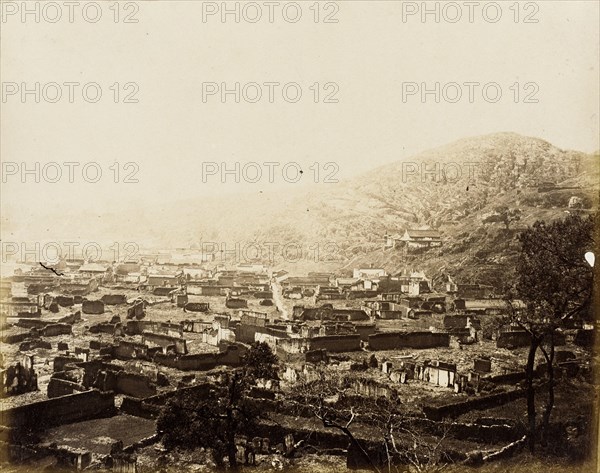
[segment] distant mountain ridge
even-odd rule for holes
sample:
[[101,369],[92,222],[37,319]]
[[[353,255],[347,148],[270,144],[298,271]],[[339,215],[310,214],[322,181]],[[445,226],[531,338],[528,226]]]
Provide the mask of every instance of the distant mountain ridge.
[[[282,246],[292,241],[307,254],[297,265],[303,270],[351,268],[352,266],[374,264],[393,272],[408,267],[422,267],[435,274],[446,272],[472,280],[479,279],[499,283],[488,276],[508,264],[514,252],[516,229],[540,219],[553,219],[563,216],[572,195],[581,198],[585,213],[598,208],[599,156],[573,151],[564,151],[543,140],[510,133],[498,133],[463,139],[378,168],[338,184],[325,184],[316,191],[278,195],[265,194],[206,198],[165,204],[159,208],[141,209],[134,214],[108,213],[93,221],[93,235],[86,237],[85,217],[68,215],[60,226],[73,238],[104,238],[108,241],[135,241],[145,247],[197,247],[203,242],[223,242],[229,249],[235,244],[275,242]],[[397,250],[384,249],[384,235],[427,225],[442,232],[444,245],[440,251],[407,258]],[[482,219],[500,205],[521,210],[521,220],[507,229],[500,223],[484,224]],[[289,261],[278,258],[278,266],[290,266]],[[31,235],[36,233],[35,221],[31,226]]]

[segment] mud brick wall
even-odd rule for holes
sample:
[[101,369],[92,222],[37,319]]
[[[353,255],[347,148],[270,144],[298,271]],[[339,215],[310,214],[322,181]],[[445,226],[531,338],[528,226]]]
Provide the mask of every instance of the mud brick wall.
[[64,371],[64,369],[65,365],[70,364],[80,363],[81,359],[71,356],[57,356],[54,358],[53,365],[53,369],[55,372],[60,371]]
[[330,336],[316,337],[309,339],[309,345],[311,350],[326,350],[329,352],[339,352],[356,351],[361,349],[361,337],[358,335],[348,335]]
[[210,304],[206,302],[189,302],[188,304],[187,300],[184,305],[186,311],[197,312],[206,312],[210,309]]
[[43,321],[39,319],[18,319],[18,321],[15,325],[19,327],[26,328],[30,329],[31,328],[41,329],[48,325],[51,322],[45,321]]
[[245,299],[235,298],[231,298],[226,300],[226,304],[225,304],[227,308],[236,309],[241,309],[246,308],[248,307],[247,302]]
[[447,330],[466,328],[468,319],[474,319],[475,317],[471,315],[446,315],[443,319],[444,328]]
[[72,330],[72,326],[68,324],[51,324],[44,327],[41,331],[40,329],[40,334],[44,336],[50,336],[67,335],[71,334]]
[[410,422],[411,427],[414,427],[436,436],[442,436],[445,434],[453,439],[470,441],[496,444],[499,442],[512,442],[517,440],[525,434],[524,427],[516,423],[513,425],[504,425],[499,422],[493,425],[486,425],[475,423],[443,422],[438,422],[424,418],[412,418]]
[[81,313],[80,311],[76,311],[76,312],[65,316],[59,319],[57,322],[60,323],[68,324],[72,324],[76,322],[81,321]]
[[74,297],[70,296],[56,296],[55,301],[62,307],[69,307],[74,305],[75,303]]
[[198,286],[200,294],[210,296],[217,296],[224,295],[224,290],[222,287],[218,286]]
[[287,351],[278,344],[276,354],[279,358],[281,360],[287,363],[316,363],[328,360],[327,350],[313,350],[302,352],[291,352]]
[[114,356],[120,359],[145,358],[148,358],[148,346],[144,344],[134,343],[125,341],[121,341],[118,346],[114,347]]
[[114,394],[109,392],[103,393],[93,390],[51,399],[9,409],[0,412],[0,424],[9,427],[19,430],[24,429],[31,429],[35,431],[54,426],[62,425],[85,420],[112,416],[116,414],[114,402]]
[[149,332],[156,334],[168,335],[168,336],[181,338],[183,335],[183,326],[180,324],[169,323],[163,322],[155,322],[145,321],[141,323],[144,331]]
[[509,332],[501,332],[498,336],[496,342],[497,348],[505,348],[510,349],[520,347],[525,347],[530,345],[531,338],[528,332],[522,331],[511,331]]
[[174,337],[166,335],[161,334],[157,334],[145,331],[143,334],[143,342],[151,344],[160,346],[164,348],[174,345],[177,354],[187,354],[187,349],[186,341],[184,338]]
[[120,412],[134,416],[139,417],[150,419],[156,418],[158,415],[158,409],[153,406],[147,406],[143,399],[131,397],[126,395],[123,398],[120,408]]
[[89,333],[99,333],[116,334],[119,330],[121,328],[121,324],[113,324],[104,322],[106,323],[102,323],[94,325],[89,328]]
[[125,332],[129,335],[136,335],[140,334],[144,331],[145,327],[144,323],[143,321],[133,320],[128,320],[125,327]]
[[174,390],[166,393],[155,396],[149,399],[145,400],[146,403],[158,404],[163,405],[172,397],[178,394],[186,393],[187,394],[192,394],[196,395],[200,397],[207,396],[210,390],[215,388],[215,385],[210,383],[202,383],[192,386],[183,388],[178,390]]
[[161,353],[156,353],[153,358],[154,362],[163,366],[179,369],[178,358],[174,355],[169,355]]
[[357,324],[355,327],[356,332],[359,334],[362,341],[368,341],[368,337],[376,333],[376,325],[374,324]]
[[85,314],[100,314],[104,313],[104,303],[100,300],[84,300],[82,303],[82,312]]
[[[122,367],[120,365],[107,363],[97,359],[86,362],[77,363],[79,367],[84,369],[83,385],[87,387],[91,387],[98,376],[98,373],[103,370],[116,371],[122,370]],[[110,388],[105,388],[106,391],[115,389],[112,387]]]
[[338,310],[334,309],[331,314],[333,319],[346,319],[350,321],[356,321],[369,320],[368,315],[363,310],[357,309],[340,309]]
[[52,348],[51,343],[41,339],[35,339],[31,340],[28,340],[20,344],[19,349],[21,351],[28,351],[33,350],[39,348],[50,349]]
[[129,320],[126,325],[125,332],[130,335],[141,334],[144,332],[166,335],[173,337],[183,337],[183,325],[181,324],[166,323],[135,320]]
[[10,344],[21,343],[27,339],[30,335],[30,332],[25,331],[20,333],[7,335],[1,338],[0,340],[4,343]]
[[390,333],[383,333],[375,334],[368,336],[369,349],[373,350],[388,350],[395,349],[399,346],[400,340],[399,333],[395,332]]
[[456,403],[439,406],[424,406],[423,411],[428,419],[435,420],[441,420],[447,417],[455,417],[473,410],[487,409],[505,404],[521,397],[525,397],[526,391],[521,389],[514,390],[490,395],[468,399],[464,401]]
[[229,345],[225,350],[220,352],[217,357],[218,363],[230,366],[239,366],[241,363],[241,359],[246,350],[242,349],[237,346],[233,346]]
[[304,361],[313,363],[317,363],[323,361],[327,361],[328,358],[326,350],[312,350],[305,353],[304,354]]
[[384,397],[388,398],[393,398],[397,394],[396,390],[387,386],[383,384],[378,383],[374,381],[365,379],[364,380],[358,379],[356,380],[352,380],[351,387],[358,393],[363,396],[374,398]]
[[144,303],[140,301],[140,302],[135,303],[127,309],[127,317],[128,319],[135,318],[140,318],[144,316]]
[[474,361],[474,371],[480,372],[483,373],[489,373],[491,370],[491,360],[487,359],[476,358]]
[[284,352],[290,354],[297,354],[302,353],[308,350],[309,346],[309,339],[305,338],[291,338],[287,339],[282,339],[278,340],[277,345],[277,350],[280,352]]
[[448,333],[420,332],[410,332],[401,334],[400,339],[400,348],[425,348],[444,347],[448,347],[450,342],[450,337]]
[[47,394],[49,398],[54,398],[80,392],[88,390],[85,387],[77,383],[70,381],[53,377],[50,379],[47,390]]
[[[275,445],[279,443],[283,443],[286,435],[291,434],[297,439],[304,439],[306,444],[315,446],[320,449],[346,449],[349,443],[348,438],[343,434],[332,430],[328,431],[318,430],[296,426],[291,426],[279,425],[267,420],[259,420],[257,424],[256,435],[270,440],[270,445]],[[375,442],[370,442],[360,439],[362,446],[368,448],[373,448],[376,446]]]
[[123,371],[117,372],[116,383],[116,392],[122,394],[137,398],[145,398],[156,395],[157,391],[155,384],[151,382],[149,378],[143,375],[134,373],[130,373]]
[[[104,345],[99,348],[99,355],[102,357],[115,358],[116,356],[116,352],[117,346],[111,345],[109,344],[108,346]],[[91,345],[90,348],[95,349]]]
[[297,352],[292,353],[288,351],[289,347],[284,348],[281,344],[278,344],[277,348],[275,352],[278,357],[283,361],[289,363],[303,363],[307,361],[306,354]]
[[123,294],[106,294],[102,296],[101,300],[104,304],[108,305],[111,305],[126,304],[127,302],[126,296]]
[[209,370],[219,365],[218,359],[218,355],[214,354],[202,354],[200,355],[193,355],[183,356],[178,359],[177,367],[181,370]]
[[515,384],[525,379],[526,375],[525,371],[519,371],[515,372],[506,373],[501,375],[490,376],[486,376],[480,379],[487,381],[497,384]]
[[255,336],[257,329],[262,328],[254,325],[241,324],[237,326],[236,335],[236,340],[245,343],[253,343],[255,340]]
[[187,295],[184,295],[178,294],[176,300],[177,307],[183,307],[188,303],[188,299],[189,300]]
[[374,334],[369,336],[369,348],[372,350],[385,350],[405,348],[412,348],[419,349],[441,347],[448,347],[450,342],[450,337],[448,333],[442,332],[392,332],[388,333],[382,333]]
[[199,354],[178,356],[168,355],[157,353],[153,359],[155,363],[185,371],[186,370],[209,370],[221,365],[234,366],[239,366],[241,363],[241,352],[236,346],[229,346],[224,352],[218,353]]
[[152,294],[158,296],[169,296],[171,292],[175,290],[177,288],[171,287],[157,287],[153,290]]

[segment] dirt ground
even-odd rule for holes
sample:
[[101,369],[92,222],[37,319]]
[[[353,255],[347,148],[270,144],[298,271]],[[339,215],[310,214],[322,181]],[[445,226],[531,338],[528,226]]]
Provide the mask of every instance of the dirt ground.
[[42,442],[55,443],[59,446],[67,446],[87,450],[94,454],[110,454],[111,445],[116,441],[122,440],[124,446],[127,446],[153,435],[156,431],[155,422],[148,419],[126,415],[117,415],[117,416],[69,424],[50,429],[43,435]]

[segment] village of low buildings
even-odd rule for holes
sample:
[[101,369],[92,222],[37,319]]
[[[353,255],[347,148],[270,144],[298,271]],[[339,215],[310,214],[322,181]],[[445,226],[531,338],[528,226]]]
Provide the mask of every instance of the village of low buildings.
[[[254,342],[265,342],[278,357],[279,381],[267,381],[256,387],[255,395],[279,426],[264,423],[261,434],[252,440],[256,457],[269,462],[300,442],[352,462],[344,435],[327,432],[307,414],[292,414],[285,400],[295,387],[326,369],[344,378],[348,390],[367,402],[383,397],[406,405],[407,412],[441,438],[436,425],[451,425],[448,438],[462,441],[452,443],[453,456],[465,457],[472,451],[493,452],[523,436],[521,408],[499,418],[496,411],[510,412],[512,404],[522,406],[525,359],[530,335],[512,325],[497,326],[491,322],[522,308],[522,301],[509,301],[494,287],[447,277],[437,284],[419,267],[402,267],[393,272],[375,267],[358,267],[338,273],[295,274],[291,268],[249,264],[223,267],[204,255],[140,254],[138,258],[120,262],[64,260],[50,270],[32,262],[1,281],[2,443],[12,463],[28,465],[35,470],[51,465],[74,471],[97,467],[120,472],[152,471],[162,452],[155,424],[160,409],[176,393],[185,391],[202,393],[224,373],[239,366],[243,356]],[[589,378],[592,327],[577,323],[561,333],[557,345],[557,376]],[[386,236],[386,248],[404,246],[422,251],[442,245],[440,236],[436,231],[406,230],[403,234]],[[545,370],[542,358],[535,369]]]

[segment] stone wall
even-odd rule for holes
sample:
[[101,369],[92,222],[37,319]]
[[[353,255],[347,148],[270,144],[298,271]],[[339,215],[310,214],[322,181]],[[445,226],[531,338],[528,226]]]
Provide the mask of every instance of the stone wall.
[[121,341],[117,346],[113,348],[113,354],[116,358],[123,359],[131,359],[136,358],[149,359],[148,350],[148,346],[144,344],[134,343],[133,342]]
[[100,314],[104,313],[104,303],[99,300],[84,300],[82,303],[82,312],[85,314]]
[[450,343],[450,337],[448,333],[444,332],[391,332],[389,333],[382,333],[374,334],[369,336],[369,348],[372,350],[388,350],[408,348],[420,349],[440,347],[448,347]]
[[145,316],[144,305],[143,301],[137,301],[139,302],[134,302],[127,310],[127,319],[132,319],[134,318],[139,320]]
[[77,311],[73,313],[65,316],[57,320],[57,323],[72,324],[81,321],[81,312]]
[[101,300],[104,304],[109,305],[127,304],[127,299],[125,295],[123,294],[106,294],[102,296]]
[[460,415],[476,409],[478,410],[487,409],[499,406],[525,396],[526,391],[521,389],[509,391],[468,399],[464,401],[455,403],[438,406],[423,406],[423,411],[428,419],[439,421],[447,417],[456,417]]
[[354,335],[340,335],[316,337],[310,338],[308,341],[310,350],[326,350],[329,352],[341,352],[356,351],[361,349],[361,336],[358,334]]
[[362,341],[368,341],[368,337],[376,333],[376,325],[374,324],[356,324],[355,327],[356,332],[359,334]]
[[524,331],[511,331],[507,332],[500,332],[497,338],[496,343],[497,348],[505,348],[510,349],[529,346],[531,341],[531,337],[528,332]]
[[81,362],[82,360],[74,356],[56,356],[53,361],[53,370],[56,372],[60,371],[64,371],[65,365],[69,364],[73,364]]
[[48,398],[54,398],[58,397],[72,394],[88,390],[84,386],[74,382],[68,380],[52,377],[49,382],[47,389]]
[[106,333],[112,335],[116,335],[118,336],[122,334],[122,327],[121,323],[113,324],[105,322],[94,325],[89,328],[89,333]]
[[174,346],[176,354],[183,355],[187,354],[187,349],[186,340],[183,338],[169,336],[167,335],[157,334],[145,331],[142,335],[142,339],[143,343],[151,345],[157,345],[166,348],[170,346]]
[[96,390],[92,390],[38,402],[0,411],[0,425],[11,427],[18,430],[29,429],[36,431],[46,428],[91,419],[113,416],[116,412],[114,401],[114,394],[109,392],[105,393]]
[[68,296],[60,295],[55,297],[55,300],[59,306],[64,307],[68,307],[73,306],[75,302],[73,296]]
[[241,363],[241,350],[236,346],[228,346],[225,351],[218,353],[199,354],[178,356],[172,355],[167,355],[159,353],[155,355],[153,359],[155,363],[185,371],[188,370],[209,370],[221,365],[234,366],[239,366]]
[[121,371],[117,373],[116,382],[116,387],[115,391],[120,394],[124,394],[136,398],[146,398],[157,394],[157,389],[155,384],[151,382],[149,378],[146,376],[139,374]]
[[68,324],[50,324],[39,331],[42,336],[52,336],[67,335],[71,334],[72,330],[72,326]]
[[187,313],[187,311],[194,312],[205,312],[209,311],[210,306],[209,303],[203,302],[189,302],[184,305],[184,309]]
[[255,325],[248,325],[243,323],[237,326],[236,333],[236,340],[243,343],[254,343],[257,329],[263,328]]

